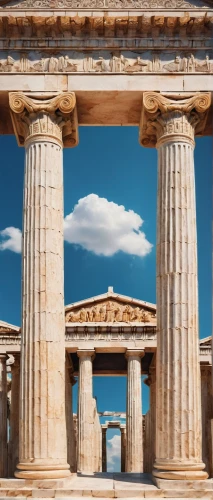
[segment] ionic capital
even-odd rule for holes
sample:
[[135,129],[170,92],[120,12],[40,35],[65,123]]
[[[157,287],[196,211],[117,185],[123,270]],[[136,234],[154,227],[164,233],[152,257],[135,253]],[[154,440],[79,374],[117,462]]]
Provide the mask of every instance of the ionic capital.
[[178,96],[173,98],[169,98],[154,92],[145,92],[143,95],[143,103],[140,127],[140,144],[146,147],[158,147],[166,142],[177,141],[186,141],[194,145],[194,135],[202,135],[206,122],[208,112],[211,102],[211,97],[210,93],[197,93],[189,97],[182,99]]
[[30,141],[47,140],[47,138],[51,138],[55,140],[65,147],[73,147],[77,145],[78,141],[78,130],[75,93],[63,93],[48,99],[43,99],[40,97],[30,97],[20,92],[11,92],[9,95],[9,102],[14,130],[19,146],[26,146]]

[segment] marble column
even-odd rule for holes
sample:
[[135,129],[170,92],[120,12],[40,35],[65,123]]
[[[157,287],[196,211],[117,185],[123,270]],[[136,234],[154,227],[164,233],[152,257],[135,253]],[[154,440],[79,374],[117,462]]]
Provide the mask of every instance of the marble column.
[[141,382],[141,359],[144,355],[144,350],[135,349],[126,351],[127,365],[127,401],[126,424],[126,472],[136,473],[137,472],[141,473],[143,469],[143,461],[142,444],[143,440],[142,431],[142,405]]
[[9,453],[9,462],[8,471],[9,477],[13,477],[18,463],[19,455],[19,407],[20,385],[20,355],[15,353],[14,358],[14,362],[11,366],[12,383],[11,384],[11,397],[10,416]]
[[70,365],[69,353],[66,353],[66,362],[65,366],[66,370],[65,379],[65,393],[66,415],[66,419],[67,441],[67,461],[70,466],[71,472],[76,472],[77,468],[76,457],[76,450],[75,435],[73,418],[72,399],[72,388],[76,381],[72,374],[72,368]]
[[121,423],[120,427],[121,433],[121,472],[125,472],[126,453],[126,425],[122,425]]
[[7,373],[6,366],[7,354],[0,354],[0,477],[2,478],[7,477],[7,465],[8,460],[7,453]]
[[106,439],[106,435],[108,427],[107,425],[102,425],[102,472],[107,472],[107,450]]
[[14,128],[20,145],[25,145],[25,167],[22,252],[22,333],[21,356],[20,419],[19,461],[15,477],[34,479],[62,478],[71,475],[67,462],[67,452],[65,410],[65,329],[64,306],[63,245],[63,146],[64,136],[71,132],[71,114],[75,105],[75,97],[72,93],[59,95],[51,99],[43,100],[30,98],[21,93],[10,93],[9,98]]
[[194,135],[202,133],[207,117],[206,111],[210,105],[210,94],[196,94],[183,100],[167,98],[159,94],[148,92],[143,95],[143,122],[141,138],[142,145],[156,145],[158,152],[158,192],[157,215],[157,357],[156,390],[157,397],[156,408],[156,457],[153,474],[158,478],[173,479],[205,479],[208,475],[203,470],[205,466],[202,461],[201,424],[200,373],[198,342],[198,301],[196,216],[194,168]]
[[92,473],[93,471],[92,441],[94,434],[93,397],[92,363],[96,351],[92,350],[78,350],[77,354],[79,358],[79,375],[78,398],[78,449],[77,468],[78,472],[87,473]]

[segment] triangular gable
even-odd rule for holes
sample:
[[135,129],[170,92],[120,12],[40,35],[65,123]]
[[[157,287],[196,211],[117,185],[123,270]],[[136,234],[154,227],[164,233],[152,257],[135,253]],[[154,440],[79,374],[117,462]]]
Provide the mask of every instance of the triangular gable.
[[18,327],[14,325],[8,323],[0,320],[0,334],[5,333],[20,333],[20,327]]
[[110,287],[107,293],[83,300],[66,306],[65,311],[65,315],[66,323],[111,323],[149,323],[156,324],[156,305],[136,299],[115,293]]
[[207,346],[211,346],[212,344],[212,336],[207,337],[202,339],[200,339],[200,346],[204,347]]

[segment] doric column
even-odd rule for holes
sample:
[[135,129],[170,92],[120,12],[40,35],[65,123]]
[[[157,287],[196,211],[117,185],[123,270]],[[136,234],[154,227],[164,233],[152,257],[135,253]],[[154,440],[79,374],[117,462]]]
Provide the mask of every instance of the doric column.
[[75,435],[73,418],[72,395],[72,389],[73,385],[77,382],[72,374],[73,369],[71,365],[69,353],[66,353],[66,361],[65,365],[66,369],[65,380],[65,393],[66,415],[66,420],[67,442],[67,461],[70,466],[71,472],[76,472],[77,468],[76,457],[76,450]]
[[21,356],[20,423],[19,462],[15,476],[19,478],[44,479],[65,477],[71,474],[67,462],[66,423],[65,418],[65,338],[63,256],[63,142],[68,146],[72,131],[72,113],[75,106],[75,94],[62,94],[47,100],[32,99],[21,93],[10,93],[9,98],[13,123],[19,144],[25,146],[25,172],[22,259],[22,333]]
[[93,458],[92,453],[93,447],[92,445],[94,424],[93,407],[93,393],[92,366],[93,359],[95,354],[95,350],[78,350],[77,354],[79,358],[79,375],[78,398],[78,451],[77,468],[78,472],[93,473]]
[[108,427],[108,426],[103,424],[101,427],[102,427],[102,472],[107,472],[107,452],[106,439],[106,435]]
[[13,477],[18,463],[19,455],[19,406],[20,384],[20,358],[19,354],[14,354],[14,362],[11,366],[12,383],[11,384],[11,395],[10,418],[10,428],[9,437],[10,435],[9,444],[9,465],[8,469],[9,477]]
[[0,477],[7,477],[7,375],[6,366],[7,354],[0,354]]
[[126,453],[126,425],[121,424],[120,426],[121,434],[121,472],[125,472]]
[[197,94],[184,100],[167,98],[155,93],[145,93],[143,97],[143,111],[141,137],[141,143],[146,146],[156,146],[158,150],[158,194],[157,217],[157,358],[156,391],[157,396],[156,411],[156,457],[153,474],[158,478],[175,479],[204,479],[208,476],[203,470],[205,466],[202,461],[201,428],[200,373],[198,346],[198,301],[196,217],[194,171],[194,135],[202,133],[207,116],[206,111],[210,105],[210,94]]
[[142,406],[141,383],[141,359],[144,355],[144,350],[135,349],[126,351],[127,363],[127,401],[126,424],[126,472],[142,472],[143,468],[143,463],[142,444],[143,440],[142,431]]

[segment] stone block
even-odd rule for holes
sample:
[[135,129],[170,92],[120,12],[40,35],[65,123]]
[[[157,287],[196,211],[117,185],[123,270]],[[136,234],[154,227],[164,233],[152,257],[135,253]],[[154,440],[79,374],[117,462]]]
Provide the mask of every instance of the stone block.
[[54,498],[55,496],[55,490],[53,489],[36,489],[32,490],[32,497],[35,498]]
[[[115,490],[111,489],[112,490],[99,489],[101,490],[92,490],[92,497],[99,498],[114,498],[115,494]],[[84,493],[83,496],[85,496]]]

